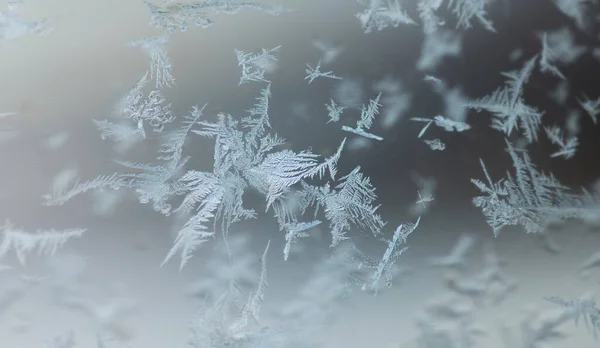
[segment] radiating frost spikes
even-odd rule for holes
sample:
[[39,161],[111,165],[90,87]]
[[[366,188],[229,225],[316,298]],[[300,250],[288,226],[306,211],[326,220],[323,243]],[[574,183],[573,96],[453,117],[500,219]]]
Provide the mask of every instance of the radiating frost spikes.
[[320,71],[321,65],[321,61],[320,59],[317,65],[314,69],[311,65],[307,64],[306,65],[307,69],[306,67],[305,71],[307,75],[304,80],[308,80],[309,85],[310,84],[317,78],[322,77],[326,78],[333,79],[341,80],[342,78],[335,75],[334,75],[332,71],[322,72]]

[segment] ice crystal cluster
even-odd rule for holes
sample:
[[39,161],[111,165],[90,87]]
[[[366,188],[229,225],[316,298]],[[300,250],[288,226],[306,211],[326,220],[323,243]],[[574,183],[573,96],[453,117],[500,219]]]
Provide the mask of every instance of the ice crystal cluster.
[[[376,295],[397,282],[408,241],[426,225],[432,207],[442,202],[435,195],[436,179],[413,175],[417,188],[405,196],[416,197],[404,222],[390,229],[368,169],[352,163],[352,149],[387,146],[405,132],[434,162],[438,156],[453,156],[462,138],[492,143],[512,165],[499,177],[490,158],[467,155],[482,171],[469,173],[477,195],[471,199],[474,210],[479,211],[495,237],[513,225],[552,244],[549,227],[570,221],[600,222],[600,190],[591,187],[571,188],[537,165],[539,148],[552,148],[543,161],[577,161],[580,148],[594,140],[580,139],[582,128],[595,128],[600,110],[598,91],[575,90],[572,115],[563,127],[552,111],[531,101],[531,91],[554,83],[568,83],[577,59],[588,53],[588,47],[577,46],[578,37],[599,27],[595,1],[548,1],[567,24],[561,28],[532,34],[539,47],[511,54],[512,68],[497,71],[498,87],[464,91],[442,66],[449,60],[461,60],[468,33],[478,31],[487,40],[495,40],[511,23],[502,18],[500,7],[519,2],[506,0],[364,0],[336,4],[359,9],[354,20],[362,40],[378,40],[381,31],[420,34],[421,52],[410,72],[442,99],[446,106],[437,112],[412,108],[418,89],[388,76],[374,82],[371,95],[359,90],[349,103],[336,90],[361,88],[337,61],[345,59],[346,50],[317,39],[312,44],[322,55],[295,68],[305,73],[295,77],[305,88],[326,91],[324,101],[315,104],[317,127],[330,127],[334,148],[325,155],[311,147],[296,149],[273,128],[284,115],[273,104],[273,95],[281,86],[275,66],[286,63],[286,42],[253,51],[231,47],[231,58],[238,61],[229,68],[239,74],[238,89],[256,87],[255,103],[243,113],[212,109],[210,101],[199,100],[182,115],[170,100],[181,78],[171,58],[170,42],[185,31],[215,29],[219,14],[242,16],[250,11],[283,19],[296,13],[290,6],[243,0],[155,1],[143,0],[149,25],[159,34],[122,43],[145,54],[148,66],[115,105],[115,117],[91,120],[101,139],[117,146],[120,170],[80,179],[76,166],[57,174],[51,189],[41,197],[44,205],[66,209],[86,193],[96,198],[95,211],[107,212],[125,194],[176,223],[173,243],[162,261],[162,266],[177,257],[180,271],[189,266],[195,254],[212,254],[206,266],[212,273],[191,286],[188,293],[202,300],[191,326],[189,345],[196,348],[238,347],[242,348],[321,347],[320,338],[354,290]],[[407,343],[424,348],[477,348],[488,331],[477,322],[477,309],[501,304],[518,286],[506,270],[490,239],[482,244],[483,258],[474,271],[468,254],[480,244],[474,234],[461,235],[448,255],[429,258],[427,266],[446,270],[445,295],[426,305],[416,324],[418,337]],[[60,254],[52,265],[51,287],[58,304],[83,311],[95,324],[98,348],[128,343],[133,335],[122,321],[137,305],[121,290],[104,306],[88,298],[76,260]],[[539,295],[560,306],[555,313],[529,313],[517,330],[508,328],[502,332],[509,347],[535,348],[561,337],[558,327],[569,320],[582,318],[595,335],[600,325],[600,312],[591,299],[567,300]],[[291,263],[318,230],[327,231],[329,249],[293,298],[264,315],[269,299],[268,262],[273,253],[283,263]],[[51,258],[69,239],[86,237],[85,229],[23,231],[7,220],[1,229],[0,260],[12,251],[22,269],[30,252]],[[23,3],[11,1],[0,15],[0,43],[8,45],[23,36],[50,33],[51,20],[30,21],[19,16]],[[282,244],[269,239],[259,257],[249,254],[249,236],[240,232],[246,220],[270,220],[280,232]],[[69,332],[46,342],[50,348],[77,348],[77,333]],[[196,144],[212,144],[212,165],[200,167],[194,159]],[[159,144],[152,160],[137,160],[128,149]],[[361,235],[379,243],[379,253],[367,252],[357,240]],[[51,148],[58,149],[69,139],[69,132],[53,137]],[[0,122],[19,117],[19,111],[0,112]],[[22,294],[25,285],[18,282],[6,294]],[[560,89],[563,103],[571,97],[568,84]],[[410,122],[402,122],[410,111]],[[3,272],[12,266],[1,264]]]

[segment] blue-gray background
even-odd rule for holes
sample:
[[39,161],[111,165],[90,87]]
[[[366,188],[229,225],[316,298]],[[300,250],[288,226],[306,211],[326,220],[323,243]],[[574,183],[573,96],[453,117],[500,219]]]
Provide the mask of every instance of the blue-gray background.
[[[460,232],[472,232],[483,240],[492,238],[492,232],[470,200],[477,193],[468,179],[482,176],[478,158],[485,159],[492,176],[499,179],[511,166],[501,133],[488,128],[489,115],[470,113],[468,120],[475,128],[464,134],[442,134],[449,150],[434,153],[415,137],[421,125],[408,121],[408,117],[430,117],[443,112],[443,103],[415,68],[423,38],[421,26],[402,26],[364,35],[355,16],[362,8],[353,0],[263,1],[292,8],[296,11],[275,17],[247,10],[235,15],[214,15],[215,25],[206,29],[194,28],[174,35],[166,48],[172,60],[177,86],[165,93],[179,116],[189,111],[193,105],[209,102],[205,114],[209,119],[221,110],[241,117],[261,91],[258,84],[237,85],[240,73],[233,48],[251,52],[282,45],[276,70],[270,74],[273,95],[270,115],[273,128],[298,150],[311,146],[317,153],[331,151],[343,137],[338,124],[328,124],[324,105],[332,94],[337,81],[317,80],[309,86],[303,79],[305,63],[315,64],[321,53],[310,43],[317,39],[337,44],[345,50],[329,68],[342,77],[359,81],[364,91],[364,102],[374,95],[373,82],[390,76],[400,81],[413,98],[410,109],[392,129],[375,131],[386,139],[360,151],[346,152],[339,163],[341,174],[360,164],[378,189],[382,213],[391,226],[413,218],[406,212],[415,200],[417,188],[409,175],[414,172],[438,180],[435,202],[409,240],[410,248],[399,262],[414,268],[413,272],[398,280],[393,289],[376,298],[361,295],[325,337],[331,347],[372,347],[411,340],[416,333],[413,321],[424,302],[443,289],[442,272],[424,267],[427,256],[448,252]],[[184,347],[195,302],[181,294],[187,283],[201,276],[205,258],[200,250],[185,271],[178,273],[176,262],[158,267],[172,243],[171,222],[130,198],[123,201],[109,218],[94,215],[86,196],[57,209],[41,206],[41,195],[48,191],[57,172],[75,164],[82,179],[119,170],[111,161],[120,156],[100,138],[90,119],[109,118],[116,102],[148,68],[144,51],[124,45],[130,40],[160,34],[148,25],[148,11],[140,0],[78,1],[73,0],[25,1],[22,15],[30,19],[47,17],[55,30],[45,36],[27,35],[14,40],[0,41],[0,111],[18,111],[18,115],[2,120],[18,134],[1,145],[0,215],[27,229],[81,227],[90,229],[83,238],[69,242],[59,253],[75,253],[88,257],[88,280],[103,290],[116,282],[125,284],[141,303],[141,309],[130,319],[136,334],[130,347]],[[530,304],[553,308],[540,297],[558,295],[569,299],[599,288],[597,272],[586,280],[577,276],[576,266],[600,247],[600,237],[575,223],[554,234],[563,248],[559,255],[549,254],[519,228],[508,229],[495,241],[499,255],[508,261],[507,272],[519,280],[519,290],[498,307],[481,310],[477,317],[495,333],[498,320],[522,318],[521,308]],[[490,92],[505,81],[499,73],[520,67],[508,59],[510,52],[519,47],[527,58],[540,49],[534,32],[575,26],[548,1],[502,1],[497,1],[489,11],[499,33],[484,32],[479,25],[464,34],[461,56],[448,58],[434,74],[452,85],[460,85],[467,97],[477,98]],[[31,290],[0,316],[0,347],[32,347],[71,328],[75,330],[82,347],[92,346],[92,327],[77,314],[49,305],[43,290]],[[310,266],[308,260],[326,253],[329,240],[325,229],[321,241],[311,240],[305,254],[284,264],[282,257],[283,240],[271,218],[237,226],[233,233],[251,233],[253,251],[258,255],[269,238],[273,239],[269,262],[270,287],[266,301],[281,302],[295,291]],[[583,128],[578,156],[569,161],[550,159],[547,141],[534,145],[533,160],[542,169],[554,172],[558,179],[572,187],[590,186],[599,175],[597,128]],[[599,63],[588,53],[565,70],[571,87],[570,105],[583,93],[596,97]],[[562,123],[568,110],[557,107],[545,98],[556,82],[537,73],[527,87],[529,102],[545,110],[547,117]],[[212,143],[198,140],[187,148],[196,168],[211,165]],[[556,346],[591,347],[593,338],[570,323],[564,327],[573,333],[572,340],[560,341]],[[70,132],[66,145],[56,152],[43,145],[50,136],[66,131]],[[130,150],[125,158],[143,160],[152,157],[156,142]],[[575,30],[578,42],[593,48],[598,44],[596,35]],[[13,326],[24,315],[32,327],[19,334]],[[496,335],[490,334],[481,347],[501,347]],[[383,246],[364,240],[366,248],[381,254]],[[42,261],[29,263],[26,269],[35,274]]]

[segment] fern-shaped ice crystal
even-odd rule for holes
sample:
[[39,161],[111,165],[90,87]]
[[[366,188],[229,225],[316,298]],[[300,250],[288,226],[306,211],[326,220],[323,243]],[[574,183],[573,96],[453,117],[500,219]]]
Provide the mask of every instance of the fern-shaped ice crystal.
[[555,54],[552,47],[548,43],[548,33],[544,33],[540,35],[540,40],[542,44],[542,49],[540,59],[540,71],[545,73],[549,73],[564,80],[566,78],[562,72],[556,67],[556,61]]
[[162,46],[169,42],[171,36],[167,35],[162,35],[162,36],[140,39],[129,42],[128,45],[132,47],[141,47],[149,57],[150,61],[150,78],[156,81],[156,89],[165,88],[165,87],[170,88],[175,85],[175,79],[173,75],[171,61],[167,53]]
[[545,131],[548,137],[551,142],[559,147],[559,150],[551,154],[551,157],[562,157],[566,159],[570,159],[575,155],[577,148],[579,144],[576,136],[572,136],[566,137],[557,125],[550,127],[544,127]]
[[471,28],[471,19],[477,19],[485,29],[492,32],[496,32],[492,22],[487,16],[488,14],[486,8],[491,1],[489,0],[449,0],[448,6],[456,16],[458,20],[457,23],[457,27],[461,27],[466,29]]
[[332,239],[332,246],[336,246],[342,241],[348,238],[346,235],[349,231],[352,225],[365,229],[376,236],[380,235],[382,229],[385,224],[380,215],[376,213],[378,206],[372,206],[377,197],[375,189],[370,182],[360,171],[360,167],[356,167],[353,171],[339,180],[339,184],[332,189],[329,184],[318,187],[303,183],[303,194],[306,206],[316,206],[316,212],[322,207],[331,229]]
[[379,108],[383,105],[379,104],[382,93],[379,93],[375,99],[371,99],[367,106],[362,106],[360,119],[358,120],[355,128],[347,126],[342,126],[342,130],[349,132],[368,138],[380,141],[384,138],[366,131],[372,127],[375,118],[379,113]]
[[569,192],[568,188],[562,185],[551,175],[546,175],[538,171],[531,161],[527,152],[523,150],[518,151],[507,141],[507,150],[512,159],[515,172],[514,178],[509,172],[506,178],[494,183],[487,171],[484,162],[480,160],[487,184],[477,179],[470,179],[484,195],[473,198],[473,204],[481,209],[496,236],[503,227],[513,225],[522,225],[528,233],[543,233],[548,222],[572,217],[569,208],[576,205],[577,197]]
[[492,94],[466,104],[466,107],[480,111],[484,110],[490,112],[494,117],[492,128],[502,131],[507,135],[511,135],[514,129],[522,128],[525,136],[529,142],[533,142],[537,141],[538,133],[543,113],[539,111],[534,107],[527,105],[523,98],[523,89],[529,78],[535,66],[537,56],[535,56],[527,61],[521,70],[502,74],[508,78],[506,85],[495,90]]
[[6,255],[11,249],[15,251],[18,261],[24,266],[27,254],[37,248],[38,253],[51,256],[70,239],[81,236],[87,229],[72,229],[59,231],[54,229],[46,230],[38,230],[34,233],[30,233],[14,226],[10,221],[6,221],[0,231],[2,238],[0,245],[0,259]]
[[377,291],[382,275],[385,279],[386,287],[392,287],[393,269],[398,258],[404,251],[408,249],[407,247],[400,248],[399,246],[406,242],[407,237],[418,227],[420,220],[420,216],[414,224],[402,224],[397,227],[391,240],[387,241],[387,247],[381,260],[378,264],[371,279],[371,283],[363,285],[363,290],[368,288],[373,291]]

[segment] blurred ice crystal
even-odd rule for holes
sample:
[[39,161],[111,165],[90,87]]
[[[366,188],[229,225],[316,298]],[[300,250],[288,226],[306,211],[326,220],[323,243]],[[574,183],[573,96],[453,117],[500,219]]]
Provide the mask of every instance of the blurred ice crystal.
[[47,342],[46,347],[51,348],[74,348],[75,346],[75,342],[74,338],[75,336],[73,331],[68,331],[67,333],[60,336],[55,337],[53,340]]
[[381,103],[383,108],[380,120],[380,125],[383,129],[388,130],[392,129],[401,119],[408,110],[409,110],[412,99],[412,94],[405,89],[400,81],[388,76],[374,83],[373,88],[377,93],[384,93],[381,99]]
[[117,206],[123,197],[123,192],[119,191],[103,189],[98,189],[93,192],[93,213],[97,215],[106,217],[114,214]]
[[45,19],[37,21],[26,21],[20,18],[18,14],[22,6],[22,1],[10,1],[7,5],[7,11],[0,12],[0,39],[14,39],[25,35],[31,33],[43,34],[52,30]]
[[65,144],[69,139],[71,134],[70,131],[64,130],[55,133],[47,137],[43,142],[45,147],[50,150],[57,150],[64,146]]
[[359,109],[364,104],[365,98],[365,94],[364,90],[360,81],[355,79],[349,78],[350,79],[345,79],[336,84],[333,90],[333,96],[335,101],[339,104],[345,107],[350,108],[354,108]]
[[423,71],[434,71],[442,62],[445,57],[456,57],[460,55],[462,50],[462,37],[451,31],[437,31],[427,35],[423,44],[420,58],[417,63],[417,69]]
[[371,0],[366,9],[356,15],[360,22],[361,26],[365,33],[369,33],[376,29],[379,31],[389,27],[397,27],[401,24],[415,25],[417,24],[402,7],[398,0],[389,0],[385,3],[380,0]]
[[344,49],[338,46],[335,46],[327,42],[320,40],[313,40],[312,42],[314,47],[321,51],[322,55],[321,59],[323,65],[329,64],[335,61],[340,55]]

